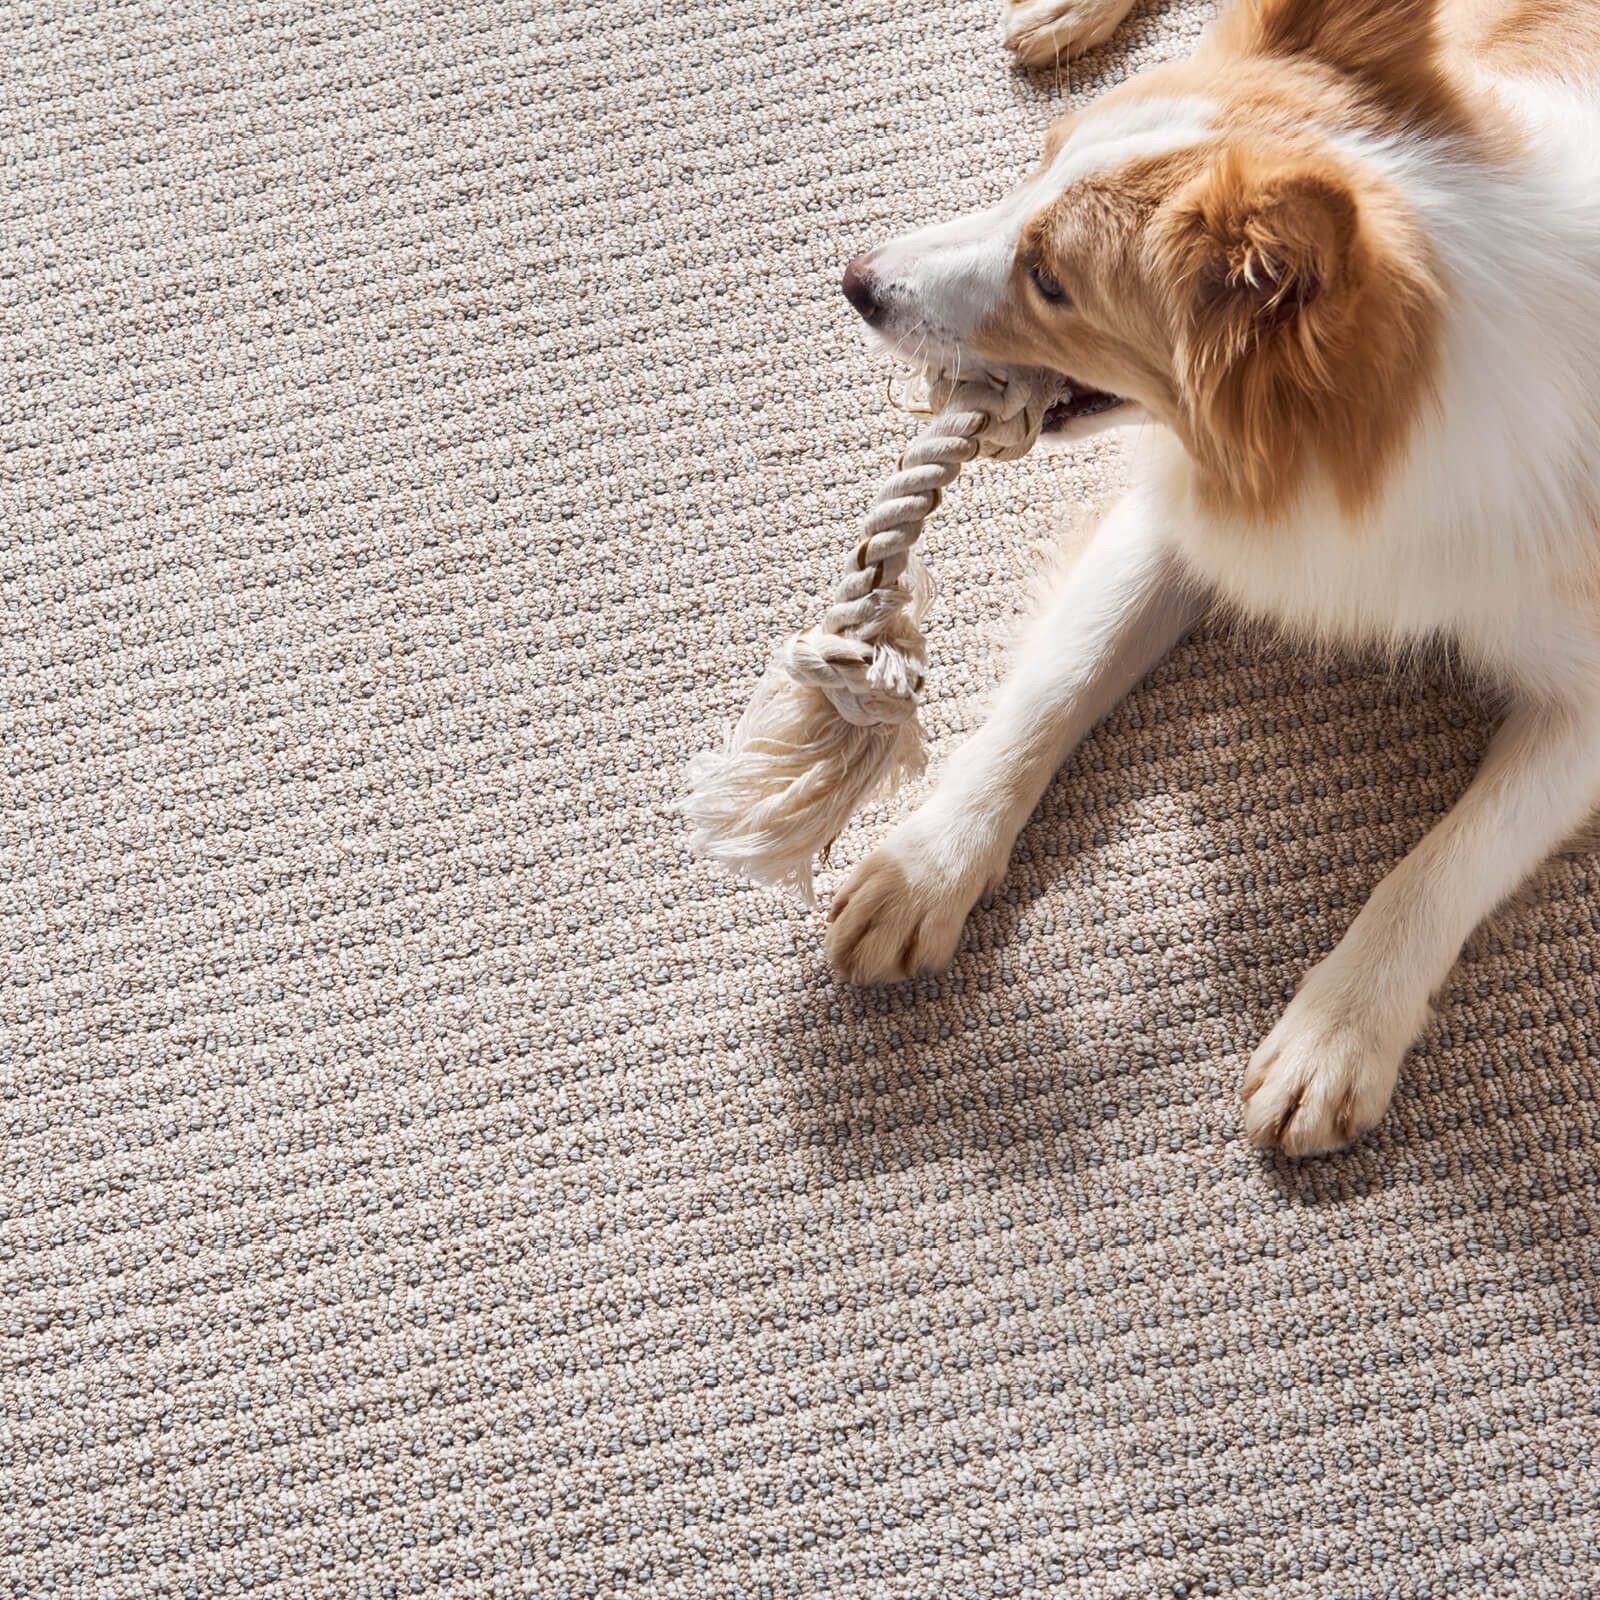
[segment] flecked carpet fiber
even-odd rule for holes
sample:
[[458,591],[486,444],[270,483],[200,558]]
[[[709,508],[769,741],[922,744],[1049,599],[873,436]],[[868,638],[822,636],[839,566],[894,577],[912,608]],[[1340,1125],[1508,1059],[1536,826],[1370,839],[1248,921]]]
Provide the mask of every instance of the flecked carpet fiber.
[[[9,1597],[746,1597],[1557,1596],[1600,1591],[1596,858],[1570,853],[1472,941],[1382,1127],[1346,1156],[1296,1166],[1243,1144],[1235,1095],[1246,1053],[1373,884],[1461,790],[1486,736],[1486,708],[1441,680],[1402,680],[1213,632],[1184,647],[1069,763],[947,975],[870,993],[836,984],[821,961],[819,917],[691,862],[673,808],[685,756],[719,737],[775,639],[804,621],[905,431],[834,287],[840,261],[894,228],[993,197],[1029,164],[1047,120],[1126,72],[1186,49],[1209,5],[1141,10],[1114,45],[1059,78],[1010,69],[987,0],[881,7],[718,0],[627,7],[422,0],[208,5],[22,3],[0,13],[0,700],[0,1112],[0,1592]],[[970,472],[928,535],[940,596],[929,720],[939,752],[976,723],[1030,592],[1034,555],[1109,493],[1121,468],[1113,447]],[[884,807],[843,839],[823,892],[883,828]]]

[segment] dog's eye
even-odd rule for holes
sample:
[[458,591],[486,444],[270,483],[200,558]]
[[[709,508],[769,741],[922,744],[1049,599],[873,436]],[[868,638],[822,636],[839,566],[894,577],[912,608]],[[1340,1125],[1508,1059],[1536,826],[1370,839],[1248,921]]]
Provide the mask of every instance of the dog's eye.
[[1053,303],[1064,303],[1067,297],[1059,281],[1044,268],[1036,262],[1029,269],[1031,279],[1035,287],[1043,298]]

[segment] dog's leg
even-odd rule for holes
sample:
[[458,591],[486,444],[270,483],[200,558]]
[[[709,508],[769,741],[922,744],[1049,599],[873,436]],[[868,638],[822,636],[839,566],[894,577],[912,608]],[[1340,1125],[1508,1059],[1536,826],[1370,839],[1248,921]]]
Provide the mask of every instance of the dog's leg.
[[1005,44],[1025,64],[1037,66],[1059,63],[1107,40],[1131,8],[1133,0],[1003,0],[1002,38]]
[[1450,814],[1381,882],[1334,951],[1307,975],[1296,997],[1252,1057],[1243,1084],[1246,1132],[1254,1142],[1302,1155],[1338,1148],[1378,1121],[1389,1101],[1403,1055],[1424,1024],[1432,992],[1443,982],[1468,934],[1561,842],[1579,828],[1600,801],[1600,702],[1599,698],[1581,706],[1523,705],[1515,709],[1491,746],[1481,770]]
[[1002,874],[1015,837],[1065,756],[1175,642],[1199,611],[1199,600],[1180,575],[1147,495],[1134,490],[1112,511],[1065,580],[1049,611],[1037,623],[987,722],[950,760],[928,801],[894,828],[881,847],[860,866],[832,902],[827,951],[833,966],[856,982],[883,982],[942,967],[952,957],[969,908]]

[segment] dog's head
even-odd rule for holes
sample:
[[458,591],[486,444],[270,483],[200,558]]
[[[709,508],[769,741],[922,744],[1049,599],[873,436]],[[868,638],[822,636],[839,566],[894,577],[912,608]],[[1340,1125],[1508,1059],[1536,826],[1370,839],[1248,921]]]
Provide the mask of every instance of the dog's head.
[[1398,186],[1364,151],[1407,131],[1462,142],[1474,132],[1437,63],[1430,0],[1240,0],[1192,61],[1139,76],[1051,130],[1040,165],[1021,187],[989,210],[907,234],[850,262],[843,289],[860,314],[903,358],[942,371],[1037,366],[1061,375],[1062,392],[1045,426],[1070,437],[1145,414],[1174,429],[1199,467],[1207,494],[1255,516],[1278,509],[1318,467],[1352,509],[1370,496],[1430,384],[1440,297],[1428,242]]

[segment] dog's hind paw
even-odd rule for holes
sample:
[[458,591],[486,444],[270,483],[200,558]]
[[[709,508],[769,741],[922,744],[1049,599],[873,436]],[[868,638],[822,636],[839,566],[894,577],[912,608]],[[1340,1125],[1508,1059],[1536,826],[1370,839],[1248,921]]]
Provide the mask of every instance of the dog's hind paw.
[[1107,40],[1131,7],[1131,0],[1006,0],[1003,10],[1002,41],[1025,65],[1048,66],[1070,58]]

